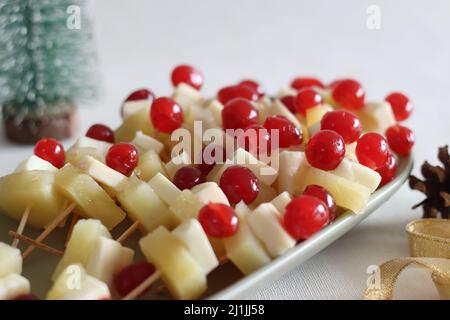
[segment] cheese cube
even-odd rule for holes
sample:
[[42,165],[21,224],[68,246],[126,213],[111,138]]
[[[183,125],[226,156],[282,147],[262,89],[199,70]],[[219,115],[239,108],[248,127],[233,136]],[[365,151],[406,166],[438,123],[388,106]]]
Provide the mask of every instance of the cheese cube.
[[111,238],[111,236],[107,229],[103,226],[99,220],[89,219],[81,219],[75,224],[70,238],[66,246],[66,249],[62,258],[59,262],[51,279],[55,280],[66,267],[72,264],[76,263],[86,266],[92,253],[94,250],[96,242],[100,237]]
[[48,171],[33,170],[35,171],[23,171],[10,174],[0,178],[0,212],[12,218],[20,221],[27,206],[31,206],[31,210],[27,223],[29,227],[42,228],[49,224],[57,216],[64,210],[67,205],[67,201],[58,191],[55,185],[55,173]]
[[260,183],[259,187],[259,191],[257,196],[255,200],[251,203],[251,208],[255,208],[259,205],[266,202],[269,202],[276,197],[277,194],[274,188],[271,187]]
[[122,106],[122,113],[123,119],[126,119],[140,111],[144,110],[148,111],[150,108],[151,104],[149,100],[145,99],[140,99],[142,100],[125,101]]
[[141,180],[148,181],[152,178],[158,173],[165,175],[167,175],[166,170],[165,172],[164,164],[158,154],[154,150],[150,150],[145,153],[139,157],[139,161],[138,165],[133,173],[136,173]]
[[22,258],[20,250],[0,241],[0,279],[12,273],[18,274],[22,274]]
[[296,242],[284,229],[281,223],[281,218],[280,214],[274,206],[270,203],[265,203],[257,207],[251,214],[247,216],[247,222],[254,233],[263,244],[269,253],[274,258],[281,255],[291,248],[295,246]]
[[173,179],[175,175],[176,172],[181,168],[188,165],[192,164],[191,162],[191,158],[188,153],[187,153],[183,151],[182,153],[172,158],[165,166],[166,171],[171,179]]
[[228,200],[226,196],[220,187],[214,182],[207,182],[194,186],[191,190],[203,204],[207,204],[210,202],[217,203],[221,203],[226,205],[230,205]]
[[284,215],[286,207],[292,200],[292,199],[291,195],[287,192],[283,192],[281,193],[271,201],[272,205],[275,207],[280,214]]
[[132,263],[134,255],[134,250],[124,247],[118,242],[106,237],[100,236],[93,246],[90,256],[86,265],[86,270],[88,274],[104,282],[111,287],[113,279],[113,276],[123,269],[123,268]]
[[56,184],[60,191],[73,202],[77,204],[75,211],[80,215],[87,218],[99,219],[108,229],[112,229],[123,220],[126,216],[125,212],[117,206],[115,202],[98,184],[93,178],[68,163],[56,173]]
[[181,192],[167,177],[160,173],[157,173],[148,183],[163,202],[169,206],[174,204],[176,200],[181,193]]
[[161,225],[171,228],[175,225],[175,220],[173,215],[168,208],[157,195],[154,189],[148,184],[136,178],[130,178],[128,187],[117,194],[117,198],[132,220],[140,222],[142,228],[145,232],[149,232]]
[[30,282],[25,278],[18,274],[12,273],[0,278],[0,300],[11,300],[21,295],[30,294]]
[[234,235],[223,240],[226,250],[227,257],[238,267],[240,271],[247,275],[253,272],[271,261],[271,258],[260,241],[256,237],[248,225],[246,218],[252,211],[242,202],[241,202],[236,205],[235,211],[239,218],[239,229]]
[[161,226],[140,240],[139,244],[143,253],[149,262],[155,265],[158,270],[162,273],[162,277],[167,287],[177,299],[195,299],[202,295],[207,290],[207,283],[204,271],[196,261],[185,246],[182,241],[168,231],[168,230]]
[[58,170],[58,169],[49,162],[35,155],[31,155],[31,156],[21,162],[14,172],[26,171],[39,170],[49,171],[54,172]]
[[46,298],[48,300],[101,300],[110,299],[111,295],[108,286],[103,282],[87,274],[87,273],[83,266],[79,264],[71,264],[64,269],[60,274],[49,291]]
[[301,172],[303,168],[307,166],[307,161],[304,153],[299,151],[282,151],[279,156],[279,171],[277,183],[277,188],[280,193],[285,191],[291,194],[295,195],[299,194],[298,189],[298,185],[295,180],[295,176]]
[[103,163],[97,160],[90,156],[86,156],[79,162],[79,168],[81,169],[90,176],[103,185],[108,187],[115,193],[119,192],[123,188],[125,188],[128,180],[127,176],[109,167]]
[[150,150],[154,150],[158,155],[164,149],[164,145],[159,141],[150,136],[145,134],[141,131],[137,131],[135,136],[131,143],[132,144],[138,149],[140,153],[143,153]]
[[356,162],[358,162],[358,160],[356,154],[356,149],[357,143],[355,140],[355,142],[348,144],[346,144],[345,149],[346,151],[345,156],[352,160]]
[[192,256],[202,269],[205,275],[209,274],[214,269],[218,266],[219,263],[215,255],[212,247],[208,239],[208,238],[198,220],[194,219],[189,219],[185,221],[172,231],[172,234],[182,241],[188,249]]

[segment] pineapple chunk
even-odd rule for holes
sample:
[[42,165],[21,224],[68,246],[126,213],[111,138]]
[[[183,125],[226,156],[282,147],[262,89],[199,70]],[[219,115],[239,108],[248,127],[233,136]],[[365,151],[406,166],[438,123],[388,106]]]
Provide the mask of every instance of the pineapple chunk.
[[96,241],[92,249],[92,252],[86,265],[86,270],[88,274],[104,282],[111,287],[114,275],[128,265],[132,263],[134,255],[134,250],[124,247],[118,242],[106,237],[100,236]]
[[58,169],[49,162],[35,155],[31,155],[31,156],[21,162],[14,172],[29,171],[38,170],[42,170],[47,171],[56,172]]
[[55,174],[49,171],[22,171],[5,176],[0,179],[0,212],[19,221],[28,205],[31,209],[27,224],[29,226],[37,228],[43,228],[51,222],[66,208],[67,202],[58,191],[55,185]]
[[18,274],[22,274],[22,258],[20,250],[0,241],[0,279],[12,273]]
[[320,122],[323,116],[328,112],[333,111],[332,107],[326,104],[322,104],[316,106],[312,108],[307,109],[306,114],[306,122],[308,127],[310,127],[315,124]]
[[175,217],[157,195],[154,189],[148,184],[136,178],[130,178],[128,187],[116,195],[119,201],[123,207],[128,213],[132,220],[138,221],[145,232],[149,232],[161,225],[171,228],[175,225]]
[[184,112],[185,116],[189,117],[191,113],[193,113],[191,109],[193,105],[199,106],[203,105],[204,101],[202,96],[199,91],[185,83],[180,83],[175,89],[172,97],[175,102],[180,105]]
[[75,166],[75,167],[79,167],[79,166],[82,161],[86,156],[90,156],[104,163],[105,161],[105,155],[100,154],[100,152],[96,149],[92,147],[85,147],[81,148],[72,148],[67,151],[66,156],[66,164],[69,163]]
[[150,150],[140,156],[138,165],[134,171],[139,177],[141,179],[148,182],[152,178],[158,173],[168,176],[164,168],[164,165],[159,156],[154,150]]
[[381,181],[381,177],[379,173],[365,166],[351,160],[347,158],[344,158],[337,168],[329,172],[336,175],[357,183],[361,184],[369,189],[371,193],[375,191]]
[[148,183],[163,202],[169,206],[173,205],[176,200],[181,193],[181,191],[165,176],[158,172]]
[[315,168],[310,167],[302,174],[297,176],[297,183],[299,187],[299,190],[303,191],[309,184],[316,184],[321,186],[328,190],[334,198],[338,206],[348,209],[356,213],[361,212],[365,207],[371,194],[370,189],[358,183],[336,175],[332,173]]
[[55,181],[58,188],[72,201],[77,204],[75,211],[81,216],[88,218],[99,219],[110,230],[112,229],[123,220],[126,216],[125,212],[117,206],[113,199],[102,189],[94,179],[80,170],[69,164],[68,164],[57,172]]
[[158,155],[164,149],[164,145],[161,142],[154,138],[145,134],[141,131],[137,131],[135,136],[131,143],[132,144],[138,149],[140,153],[143,153],[150,150],[154,150]]
[[86,266],[90,257],[94,251],[96,242],[100,237],[111,238],[111,236],[107,229],[102,224],[99,220],[87,219],[80,219],[75,225],[72,231],[72,233],[65,250],[64,255],[58,264],[51,279],[55,280],[66,267],[72,264],[77,263]]
[[219,165],[210,172],[208,176],[208,180],[218,183],[220,182],[220,179],[224,171],[229,167],[234,165],[238,165],[246,167],[252,171],[258,179],[260,181],[265,184],[269,186],[277,179],[278,172],[270,166],[262,162],[255,158],[252,154],[241,148],[236,150],[233,160],[228,160],[223,164]]
[[88,154],[101,161],[104,162],[106,155],[112,144],[107,142],[101,141],[84,136],[79,138],[76,142],[67,152],[67,158],[78,158],[84,155]]
[[239,229],[234,235],[223,240],[226,250],[227,257],[238,267],[241,272],[247,275],[253,272],[271,261],[270,257],[259,240],[255,236],[248,225],[246,220],[248,215],[252,213],[250,210],[242,201],[236,205],[235,211],[239,218]]
[[155,265],[162,274],[163,279],[168,288],[177,299],[195,299],[202,295],[207,290],[207,281],[203,270],[186,248],[181,240],[161,226],[140,240],[140,246],[143,253],[149,262]]
[[280,193],[285,191],[289,193],[294,195],[299,194],[298,190],[298,185],[294,178],[303,168],[307,166],[306,158],[304,153],[299,151],[282,151],[279,156],[279,173],[277,183],[277,188]]
[[277,210],[280,214],[284,215],[285,210],[287,205],[292,201],[292,199],[291,195],[287,192],[283,192],[281,193],[271,201],[272,204]]
[[11,300],[21,295],[30,294],[30,283],[27,279],[22,276],[18,274],[13,273],[0,278],[0,300]]
[[52,287],[49,291],[46,298],[48,300],[103,300],[112,298],[107,285],[101,281],[87,274],[87,273],[83,266],[79,264],[71,264],[64,269],[54,283]]
[[151,136],[154,130],[152,123],[151,123],[149,115],[150,105],[146,108],[143,108],[126,118],[124,120],[120,127],[115,131],[115,136],[116,142],[128,142],[132,140],[135,136],[137,131],[141,131],[145,134]]
[[321,124],[322,123],[318,122],[314,124],[309,127],[308,126],[308,131],[309,137],[312,137],[321,130]]
[[194,186],[191,190],[203,204],[207,204],[210,202],[217,203],[221,203],[226,205],[230,205],[228,200],[226,196],[220,187],[214,182],[207,182]]
[[107,187],[114,194],[115,194],[125,187],[128,180],[127,176],[109,167],[103,163],[90,156],[86,156],[79,162],[79,168],[93,178],[98,182]]
[[122,106],[122,113],[123,119],[126,119],[140,111],[146,109],[144,110],[149,110],[150,106],[151,105],[149,100],[145,99],[140,99],[142,100],[125,101]]
[[354,112],[358,117],[362,123],[362,127],[364,132],[376,132],[384,135],[387,129],[391,126],[396,124],[396,120],[391,107],[388,102],[370,102],[366,103],[362,109]]
[[262,242],[269,253],[273,258],[278,257],[291,248],[295,246],[296,242],[284,229],[281,223],[281,215],[271,203],[264,203],[257,207],[252,213],[247,216],[247,221],[250,227],[257,237]]
[[179,169],[185,166],[192,164],[190,155],[187,152],[183,151],[182,153],[172,158],[165,166],[166,171],[171,179],[173,179],[175,175],[175,174],[178,170]]
[[192,256],[202,269],[205,275],[208,275],[211,271],[217,267],[219,263],[212,247],[208,239],[208,238],[198,220],[194,219],[189,219],[185,221],[172,231],[172,234],[182,241],[188,249]]
[[176,218],[177,224],[178,224],[187,219],[192,218],[197,218],[200,210],[204,205],[192,191],[188,189],[184,189],[181,193],[175,200],[175,201],[169,208],[170,210]]

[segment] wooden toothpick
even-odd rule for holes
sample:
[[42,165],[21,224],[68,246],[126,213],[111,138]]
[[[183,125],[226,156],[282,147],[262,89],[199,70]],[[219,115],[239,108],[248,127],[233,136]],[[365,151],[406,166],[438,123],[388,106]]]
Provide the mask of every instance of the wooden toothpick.
[[131,226],[120,235],[116,241],[120,243],[122,243],[127,239],[139,228],[140,224],[138,221],[135,221]]
[[162,276],[161,272],[157,270],[150,276],[121,300],[131,300],[135,299],[141,295],[144,292],[154,283]]
[[[16,232],[17,234],[22,235],[31,211],[31,206],[27,206],[23,214]],[[12,243],[12,247],[13,247],[17,248],[20,240],[19,237],[15,237]]]
[[[44,230],[35,240],[38,243],[42,242],[66,217],[71,213],[76,206],[76,204],[72,203],[47,226]],[[34,250],[36,246],[32,244],[23,252],[22,257],[25,258]]]
[[59,257],[63,257],[64,252],[57,249],[49,246],[43,243],[30,238],[19,233],[14,231],[9,231],[9,235],[15,238],[16,239],[21,240],[35,246],[35,247],[46,251],[50,253]]

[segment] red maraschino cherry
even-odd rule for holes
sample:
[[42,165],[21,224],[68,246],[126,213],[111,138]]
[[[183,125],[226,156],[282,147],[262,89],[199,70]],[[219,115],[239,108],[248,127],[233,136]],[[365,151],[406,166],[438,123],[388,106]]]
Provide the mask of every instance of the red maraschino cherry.
[[198,220],[202,226],[206,234],[211,237],[220,238],[224,238],[229,237],[235,234],[239,227],[239,220],[233,209],[229,206],[219,203],[209,203],[202,208],[199,213]]
[[344,79],[336,83],[332,88],[332,96],[334,100],[337,104],[343,108],[353,110],[357,110],[361,109],[364,105],[365,97],[365,92],[363,88],[360,83],[352,79]]
[[257,91],[249,86],[241,85],[234,85],[232,86],[228,86],[223,88],[219,91],[217,95],[220,102],[224,105],[230,101],[237,98],[242,98],[251,101],[256,101],[259,99],[259,95]]
[[345,155],[345,144],[343,138],[339,134],[334,131],[328,130],[321,130],[314,135],[309,141],[305,150],[305,154],[308,161],[313,167],[324,170],[334,170],[342,161]]
[[62,168],[65,163],[65,152],[64,148],[61,143],[56,140],[52,138],[43,138],[36,143],[34,150],[34,154],[38,157],[49,162],[57,168]]
[[311,108],[315,107],[323,103],[323,100],[321,96],[318,92],[311,88],[305,88],[301,90],[300,90],[295,98],[295,103],[296,111],[305,117],[306,115],[306,111]]
[[165,133],[171,133],[177,129],[181,127],[184,121],[184,116],[182,108],[173,100],[167,97],[160,97],[155,100],[152,105],[150,111],[150,116],[153,126],[158,130]]
[[288,148],[292,146],[301,145],[303,142],[303,135],[301,129],[297,128],[290,120],[283,116],[277,115],[267,117],[264,123],[264,126],[270,134],[272,130],[278,130],[279,144],[279,148]]
[[400,125],[395,125],[388,128],[386,132],[386,137],[389,145],[392,151],[401,156],[407,156],[411,151],[414,145],[415,141],[414,135],[412,131],[408,128],[404,126]]
[[134,170],[138,163],[139,158],[139,154],[136,148],[132,144],[126,143],[118,143],[110,147],[106,155],[106,164],[111,168],[125,175],[128,175]]
[[393,92],[386,97],[385,100],[386,101],[390,104],[393,111],[395,117],[397,121],[403,121],[409,118],[413,110],[413,104],[412,104],[407,96],[401,93],[397,92]]
[[309,88],[314,87],[324,88],[324,84],[319,80],[315,78],[309,77],[299,77],[295,79],[291,82],[291,86],[293,89],[300,90],[305,88]]
[[355,151],[359,163],[360,163],[374,170],[375,170],[382,166],[386,163],[389,152],[389,148],[387,142],[383,136],[377,133],[370,132],[365,134],[358,139],[357,144]]
[[235,204],[243,200],[246,204],[250,204],[255,200],[258,195],[259,191],[259,182],[257,178],[253,172],[249,169],[243,166],[235,165],[231,166],[224,171],[220,179],[219,185],[227,197],[230,203]]
[[105,125],[101,124],[93,124],[88,130],[86,134],[87,137],[101,141],[104,141],[110,143],[114,143],[115,141],[114,131],[109,127]]
[[236,98],[226,103],[222,111],[222,120],[224,129],[234,129],[232,130],[240,129],[244,129],[252,125],[257,125],[259,116],[258,110],[256,109],[250,101],[242,98]]
[[181,82],[189,85],[199,91],[203,85],[204,81],[203,75],[200,71],[193,67],[188,65],[178,65],[172,72],[171,77],[172,83],[174,87],[178,86]]
[[328,112],[322,117],[321,122],[321,130],[331,130],[336,132],[341,135],[345,143],[349,144],[357,140],[361,134],[362,130],[362,126],[358,118],[352,113],[348,111],[344,110],[337,110]]

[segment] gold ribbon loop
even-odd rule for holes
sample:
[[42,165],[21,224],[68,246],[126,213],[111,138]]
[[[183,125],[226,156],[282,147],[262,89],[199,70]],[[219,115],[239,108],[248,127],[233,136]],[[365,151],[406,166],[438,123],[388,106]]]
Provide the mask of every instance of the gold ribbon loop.
[[450,300],[450,220],[440,219],[423,219],[411,222],[406,226],[412,258],[400,258],[391,260],[385,263],[380,266],[380,276],[381,280],[379,286],[375,288],[368,288],[365,293],[364,299],[369,300],[391,300],[393,296],[393,291],[396,282],[401,272],[410,265],[415,264],[432,270],[432,279],[437,289],[442,300]]

